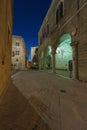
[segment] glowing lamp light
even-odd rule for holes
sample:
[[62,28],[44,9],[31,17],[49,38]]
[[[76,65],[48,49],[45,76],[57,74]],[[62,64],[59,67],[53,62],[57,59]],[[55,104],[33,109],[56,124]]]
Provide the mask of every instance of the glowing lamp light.
[[60,54],[61,50],[59,47],[56,49],[56,53],[59,54]]

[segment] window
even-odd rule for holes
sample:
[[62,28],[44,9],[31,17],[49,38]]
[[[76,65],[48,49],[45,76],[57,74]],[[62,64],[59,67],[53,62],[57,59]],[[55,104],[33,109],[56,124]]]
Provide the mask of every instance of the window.
[[64,13],[64,2],[61,1],[59,6],[56,12],[56,24],[58,24],[59,20],[63,17]]
[[63,6],[63,2],[61,2],[60,5],[60,20],[63,16],[63,11],[64,13],[63,9],[64,7]]
[[18,62],[18,59],[15,60]]
[[58,23],[59,19],[59,9],[57,9],[56,14],[56,25]]
[[42,33],[44,39],[46,33],[45,32],[45,28],[43,26]]
[[19,55],[19,51],[16,51],[16,55]]
[[80,2],[81,1],[77,0],[77,9],[79,9],[80,3]]
[[40,37],[40,44],[41,46],[42,42],[43,37],[41,35]]
[[16,46],[19,46],[19,42],[16,42]]
[[47,24],[47,36],[49,33],[49,24]]
[[12,57],[16,56],[15,55],[14,50],[12,53]]
[[14,67],[18,65],[14,64]]

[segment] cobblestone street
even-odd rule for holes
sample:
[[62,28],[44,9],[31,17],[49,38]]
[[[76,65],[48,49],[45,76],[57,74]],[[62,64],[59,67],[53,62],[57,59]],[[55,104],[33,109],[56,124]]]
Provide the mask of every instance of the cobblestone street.
[[86,102],[87,96],[87,87],[86,89],[87,84],[76,81],[71,80],[73,79],[68,79],[60,77],[57,76],[50,73],[34,71],[30,70],[32,71],[22,71],[17,73],[13,76],[12,77],[12,82],[8,88],[8,89],[0,104],[0,129],[3,130],[37,130],[50,130],[50,128],[53,130],[87,130],[87,100]]
[[87,130],[87,0],[41,0],[37,3],[36,0],[0,0],[0,64],[0,126],[0,130]]

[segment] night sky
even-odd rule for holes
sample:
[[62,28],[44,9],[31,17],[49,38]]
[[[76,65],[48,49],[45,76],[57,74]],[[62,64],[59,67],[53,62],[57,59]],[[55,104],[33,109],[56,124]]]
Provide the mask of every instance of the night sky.
[[52,0],[14,0],[14,13],[13,11],[14,15],[13,28],[13,35],[16,35],[23,36],[24,39],[29,52],[29,56],[28,60],[30,61],[31,60],[31,56],[30,53],[31,55],[30,48],[33,46],[38,46],[38,32],[45,16],[50,5]]

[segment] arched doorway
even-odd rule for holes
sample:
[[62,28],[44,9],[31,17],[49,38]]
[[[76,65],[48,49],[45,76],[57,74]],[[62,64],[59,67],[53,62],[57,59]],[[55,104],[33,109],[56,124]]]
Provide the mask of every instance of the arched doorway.
[[48,69],[52,69],[52,50],[51,46],[47,46],[45,53],[45,68]]
[[73,56],[72,52],[73,54],[71,43],[71,35],[69,34],[65,34],[61,36],[59,40],[59,44],[60,43],[57,47],[56,50],[55,59],[55,63],[56,73],[59,73],[57,74],[62,75],[68,77],[72,77],[72,62]]

